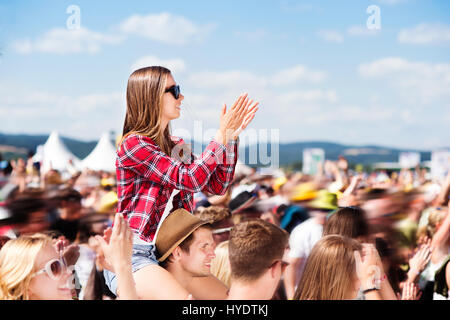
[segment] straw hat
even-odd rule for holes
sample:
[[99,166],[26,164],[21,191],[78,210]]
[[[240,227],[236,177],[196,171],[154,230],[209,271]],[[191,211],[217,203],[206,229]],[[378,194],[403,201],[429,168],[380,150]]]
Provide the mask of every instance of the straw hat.
[[172,212],[163,220],[158,232],[155,243],[158,255],[159,256],[158,261],[164,261],[172,253],[175,248],[197,229],[201,226],[212,222],[212,220],[202,220],[195,216],[185,209],[180,208]]

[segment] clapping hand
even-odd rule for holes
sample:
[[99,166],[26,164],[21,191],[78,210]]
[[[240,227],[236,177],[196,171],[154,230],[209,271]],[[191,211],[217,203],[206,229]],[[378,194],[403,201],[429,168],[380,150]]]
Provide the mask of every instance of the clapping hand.
[[61,257],[63,257],[66,262],[67,266],[75,265],[80,255],[79,248],[80,247],[76,244],[70,244],[70,241],[65,238],[64,236],[60,236],[59,238],[55,239],[53,239],[53,245],[58,253],[59,253]]
[[133,233],[127,222],[121,213],[116,213],[113,229],[109,228],[104,231],[104,236],[95,236],[95,238],[99,243],[105,258],[105,268],[113,272],[117,268],[124,265],[131,264],[132,249],[133,241]]
[[414,255],[409,261],[410,270],[411,270],[417,274],[420,274],[424,269],[427,265],[431,258],[432,250],[431,243],[431,239],[428,238],[424,244],[420,246],[420,247]]
[[227,108],[226,104],[223,105],[220,120],[220,128],[218,133],[215,138],[225,144],[232,139],[236,139],[239,135],[248,125],[254,117],[257,110],[259,102],[253,103],[253,100],[248,98],[248,94],[247,93],[240,95],[231,108],[227,112]]
[[423,293],[419,290],[417,285],[416,284],[407,282],[407,283],[404,284],[401,297],[398,294],[398,298],[402,300],[419,300],[422,294]]

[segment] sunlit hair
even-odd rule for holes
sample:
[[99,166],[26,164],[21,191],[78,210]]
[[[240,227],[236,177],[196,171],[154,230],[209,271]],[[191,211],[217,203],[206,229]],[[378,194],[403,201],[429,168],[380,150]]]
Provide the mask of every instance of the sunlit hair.
[[170,156],[172,150],[175,144],[171,139],[170,134],[170,123],[162,133],[161,131],[163,105],[162,101],[168,77],[171,73],[169,69],[159,66],[152,66],[139,69],[133,72],[128,79],[126,101],[127,99],[127,106],[121,142],[130,134],[136,134],[146,136],[152,139],[161,149],[165,153]]
[[316,243],[307,259],[303,273],[294,296],[294,300],[344,300],[354,298],[349,296],[356,279],[356,263],[354,255],[354,251],[361,251],[361,244],[357,241],[350,238],[338,235],[329,235],[324,237]]
[[268,222],[261,219],[255,219],[239,223],[240,224],[234,226],[230,233],[229,244],[229,257],[231,269],[231,276],[232,280],[238,280],[244,282],[249,282],[257,280],[276,260],[281,260],[288,243],[289,235],[286,231]]
[[223,241],[216,247],[215,252],[215,258],[211,262],[211,273],[221,281],[229,288],[231,283],[230,278],[231,274],[229,258],[228,241]]
[[231,213],[229,209],[227,208],[222,207],[218,206],[211,206],[195,213],[194,214],[198,217],[203,220],[212,220],[212,227],[215,228],[224,220],[225,220],[231,217]]
[[323,236],[334,234],[345,236],[355,239],[365,237],[367,237],[369,233],[369,226],[365,216],[365,212],[361,208],[357,207],[345,207],[339,209],[331,215],[324,225]]
[[35,271],[35,261],[40,251],[52,242],[51,238],[42,234],[33,234],[35,235],[23,236],[10,240],[4,245],[0,251],[0,300],[29,300],[28,290],[33,275]]
[[447,210],[437,209],[439,208],[433,208],[429,214],[428,217],[428,223],[425,225],[420,227],[417,232],[417,239],[420,239],[422,237],[427,237],[431,239],[432,239],[438,228],[438,225],[443,221],[447,214]]

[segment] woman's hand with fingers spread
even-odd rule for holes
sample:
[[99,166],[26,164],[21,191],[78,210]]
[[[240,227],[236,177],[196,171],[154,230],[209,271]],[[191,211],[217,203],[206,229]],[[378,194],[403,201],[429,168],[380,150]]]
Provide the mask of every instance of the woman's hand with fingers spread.
[[403,287],[402,293],[401,300],[419,300],[421,296],[421,292],[418,288],[416,284],[412,283],[406,282]]
[[425,268],[431,258],[432,248],[431,250],[430,242],[428,242],[423,245],[420,248],[416,253],[409,261],[410,269],[414,272],[418,274],[422,272]]
[[105,261],[107,266],[113,269],[112,272],[119,268],[131,266],[131,262],[133,239],[133,234],[127,222],[121,213],[116,213],[113,229],[106,232],[104,237],[99,236],[95,236],[95,238],[99,243],[105,257]]
[[374,245],[365,243],[362,246],[361,254],[357,251],[354,252],[355,256],[356,267],[357,275],[361,283],[363,290],[369,289],[375,287],[379,287],[381,278],[384,274],[380,257]]
[[238,98],[233,105],[228,111],[226,105],[223,106],[220,121],[220,128],[215,138],[220,142],[225,144],[231,139],[236,139],[239,135],[248,125],[253,119],[258,109],[259,102],[254,103],[252,99],[249,99],[247,93],[245,93],[238,97]]

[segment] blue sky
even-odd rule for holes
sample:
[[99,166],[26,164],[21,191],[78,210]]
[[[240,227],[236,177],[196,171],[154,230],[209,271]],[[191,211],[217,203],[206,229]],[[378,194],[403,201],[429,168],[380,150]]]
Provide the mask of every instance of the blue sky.
[[[247,92],[260,102],[260,110],[248,130],[249,134],[272,129],[279,130],[280,142],[315,140],[361,145],[370,144],[409,148],[432,149],[450,146],[450,2],[425,0],[319,1],[169,1],[70,1],[0,1],[0,112],[3,119],[1,133],[48,133],[56,128],[62,135],[85,140],[97,140],[103,131],[121,131],[125,109],[124,96],[128,77],[134,68],[150,64],[162,64],[172,69],[175,79],[181,86],[185,98],[180,119],[175,120],[172,127],[175,134],[186,135],[201,126],[204,140],[208,140],[217,127],[222,102],[230,105],[240,93]],[[381,28],[375,31],[367,29],[366,23],[370,15],[365,11],[371,4],[380,8]],[[65,12],[71,4],[80,8],[80,29],[69,30],[66,23],[72,14]]]

